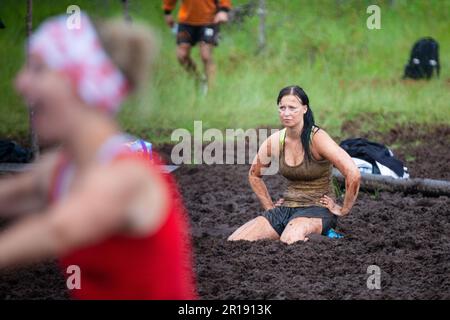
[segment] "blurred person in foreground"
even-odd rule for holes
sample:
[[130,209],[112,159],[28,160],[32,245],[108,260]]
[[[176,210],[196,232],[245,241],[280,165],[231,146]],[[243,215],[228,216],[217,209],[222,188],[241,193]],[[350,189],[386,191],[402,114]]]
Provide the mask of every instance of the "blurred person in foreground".
[[231,8],[231,0],[182,0],[178,15],[178,23],[176,26],[172,13],[176,6],[177,0],[163,0],[163,7],[166,24],[171,28],[175,27],[177,48],[176,54],[179,62],[187,71],[195,75],[197,79],[201,79],[195,63],[192,59],[190,54],[192,47],[199,43],[200,56],[203,63],[206,76],[206,86],[202,89],[205,93],[208,87],[212,85],[215,77],[216,69],[213,59],[213,47],[218,45],[219,25],[228,21],[228,13]]
[[0,217],[17,217],[13,224],[0,233],[0,269],[27,264],[50,258],[58,258],[63,273],[67,276],[69,266],[79,266],[81,288],[70,290],[71,297],[79,299],[196,299],[190,244],[187,233],[186,214],[173,178],[162,172],[158,163],[152,163],[123,146],[127,140],[115,120],[115,115],[128,95],[144,85],[157,47],[151,32],[145,26],[116,21],[94,22],[83,12],[80,28],[71,30],[66,27],[66,15],[46,20],[30,38],[30,60],[17,75],[14,84],[34,113],[33,124],[42,144],[59,147],[43,155],[32,167],[30,171],[0,181]]

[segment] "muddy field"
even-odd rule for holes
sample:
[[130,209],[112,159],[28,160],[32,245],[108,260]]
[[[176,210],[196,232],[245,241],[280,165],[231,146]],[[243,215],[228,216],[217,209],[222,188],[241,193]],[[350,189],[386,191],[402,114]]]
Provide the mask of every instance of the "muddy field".
[[[311,237],[311,241],[289,245],[271,241],[229,243],[224,240],[236,228],[262,211],[247,182],[248,166],[244,165],[183,166],[175,173],[191,219],[199,295],[205,299],[450,299],[450,199],[444,196],[431,198],[419,194],[409,195],[380,192],[375,194],[361,193],[355,206],[348,217],[339,220],[337,230],[345,235],[344,239],[333,240],[320,236]],[[382,141],[392,147],[395,154],[409,166],[411,176],[450,180],[450,130],[449,126],[427,127],[411,125],[393,130],[384,134],[373,132],[364,136],[376,141]],[[64,283],[52,261],[33,267],[0,273],[0,299],[35,298],[67,298]],[[381,267],[381,290],[368,290],[367,285],[367,268],[370,264]],[[283,178],[275,176],[265,179],[272,197],[276,199],[281,195],[284,184]],[[348,123],[344,126],[345,138],[357,135],[359,129],[355,123]]]

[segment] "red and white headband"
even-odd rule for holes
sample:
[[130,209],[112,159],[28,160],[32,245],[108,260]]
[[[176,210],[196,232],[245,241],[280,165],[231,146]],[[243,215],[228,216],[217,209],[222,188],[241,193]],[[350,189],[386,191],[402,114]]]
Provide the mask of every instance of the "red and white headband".
[[79,28],[69,29],[66,22],[68,16],[58,16],[45,21],[30,38],[30,53],[39,55],[50,68],[60,71],[69,76],[82,100],[87,104],[113,114],[118,111],[122,102],[129,92],[130,88],[128,81],[121,71],[115,65],[102,47],[94,26],[86,14],[82,13]]

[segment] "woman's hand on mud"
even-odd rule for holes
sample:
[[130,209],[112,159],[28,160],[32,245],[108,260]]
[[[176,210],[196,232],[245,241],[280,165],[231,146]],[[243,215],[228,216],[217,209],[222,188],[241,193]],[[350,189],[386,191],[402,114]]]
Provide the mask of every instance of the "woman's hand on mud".
[[281,206],[284,204],[284,198],[280,198],[275,204],[276,207]]
[[342,211],[342,207],[336,203],[335,202],[333,199],[326,195],[324,195],[319,201],[324,207],[328,208],[330,212],[338,216],[343,216],[346,214]]

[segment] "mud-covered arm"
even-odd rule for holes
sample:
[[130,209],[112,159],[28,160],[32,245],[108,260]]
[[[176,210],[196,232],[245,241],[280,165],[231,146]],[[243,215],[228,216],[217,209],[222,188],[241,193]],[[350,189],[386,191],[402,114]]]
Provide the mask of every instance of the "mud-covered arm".
[[269,137],[266,141],[264,141],[259,150],[252,163],[248,176],[249,182],[253,191],[254,191],[260,202],[265,211],[274,208],[274,205],[267,188],[262,178],[262,170],[270,165],[271,152],[271,141]]
[[[347,215],[355,203],[359,191],[361,175],[357,167],[347,152],[340,147],[322,128],[314,136],[313,143],[315,148],[321,156],[329,160],[342,174],[345,178],[345,195],[342,207],[336,208],[334,213],[338,215]],[[333,201],[329,197],[325,197],[325,205],[326,205]],[[333,207],[332,203],[328,206]]]

